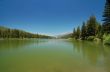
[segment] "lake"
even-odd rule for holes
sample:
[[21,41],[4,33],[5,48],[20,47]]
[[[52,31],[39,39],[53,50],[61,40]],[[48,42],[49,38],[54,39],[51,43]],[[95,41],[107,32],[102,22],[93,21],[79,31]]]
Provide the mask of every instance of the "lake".
[[102,44],[104,43],[98,42],[80,41],[71,40],[59,39],[58,39],[29,39],[25,40],[0,40],[0,72],[110,72],[110,46],[106,46]]

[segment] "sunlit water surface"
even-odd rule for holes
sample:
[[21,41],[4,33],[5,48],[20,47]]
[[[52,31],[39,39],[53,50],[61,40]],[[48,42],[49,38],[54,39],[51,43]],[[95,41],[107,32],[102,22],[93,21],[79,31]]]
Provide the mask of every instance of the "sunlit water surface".
[[64,40],[58,39],[60,40],[54,39],[31,39],[29,40],[0,40],[0,72],[110,72],[110,46],[104,46],[103,43],[99,42],[100,43],[94,42],[80,41]]

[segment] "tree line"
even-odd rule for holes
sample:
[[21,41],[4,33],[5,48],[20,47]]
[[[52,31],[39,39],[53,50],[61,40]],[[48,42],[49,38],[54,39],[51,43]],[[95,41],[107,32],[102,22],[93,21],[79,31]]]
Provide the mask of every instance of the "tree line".
[[21,39],[26,38],[52,38],[51,36],[41,35],[39,34],[35,34],[21,30],[16,29],[12,29],[1,26],[0,27],[0,38],[23,38]]
[[91,37],[95,37],[93,36],[100,38],[102,38],[103,32],[102,33],[103,29],[102,31],[102,25],[97,21],[95,16],[90,16],[89,21],[88,19],[85,23],[84,21],[81,27],[79,25],[76,30],[74,27],[73,33],[73,37],[76,39],[80,39],[84,40],[90,38]]
[[73,31],[73,38],[77,39],[81,39],[84,40],[88,39],[93,40],[91,39],[98,38],[103,39],[103,35],[106,34],[106,35],[110,34],[110,0],[106,0],[105,8],[103,14],[103,23],[102,24],[98,22],[95,16],[94,15],[90,16],[90,17],[85,23],[84,21],[81,27],[78,26],[76,29],[74,27]]

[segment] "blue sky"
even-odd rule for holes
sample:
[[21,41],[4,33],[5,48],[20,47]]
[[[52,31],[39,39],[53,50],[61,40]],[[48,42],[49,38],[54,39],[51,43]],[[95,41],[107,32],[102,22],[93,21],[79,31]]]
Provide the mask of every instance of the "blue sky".
[[78,26],[82,24],[82,22],[87,20],[90,17],[88,16],[94,15],[98,18],[96,19],[101,22],[102,18],[102,15],[104,7],[105,1],[103,0],[0,0],[0,26],[5,26],[7,27],[20,29],[34,33],[48,34],[51,35],[57,35],[68,32],[72,32],[73,28]]

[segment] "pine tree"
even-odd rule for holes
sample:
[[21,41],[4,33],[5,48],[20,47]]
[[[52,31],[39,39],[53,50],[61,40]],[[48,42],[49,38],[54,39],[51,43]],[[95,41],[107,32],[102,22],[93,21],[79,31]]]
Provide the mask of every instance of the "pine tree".
[[76,37],[74,38],[79,39],[80,37],[80,27],[78,25],[76,33]]
[[104,11],[103,18],[104,16],[103,22],[104,20],[103,25],[103,29],[104,33],[108,33],[106,34],[110,33],[110,0],[106,0],[106,2]]
[[89,20],[87,22],[87,36],[95,36],[96,32],[96,23],[97,25],[96,17],[95,16],[91,16]]
[[73,30],[73,39],[75,37],[76,33],[75,27]]
[[86,39],[86,26],[84,21],[81,29],[81,38],[82,40]]

